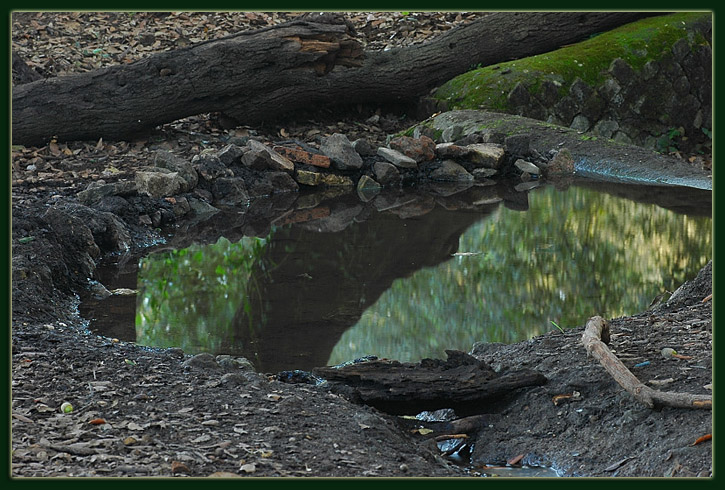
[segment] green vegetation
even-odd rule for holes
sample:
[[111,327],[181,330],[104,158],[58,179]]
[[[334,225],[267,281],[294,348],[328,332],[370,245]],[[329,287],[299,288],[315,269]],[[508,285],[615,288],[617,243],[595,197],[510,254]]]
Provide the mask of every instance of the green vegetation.
[[527,339],[552,330],[552,322],[565,328],[581,325],[592,315],[614,317],[642,312],[657,294],[665,290],[673,291],[684,281],[692,278],[712,256],[711,219],[680,215],[653,205],[642,204],[581,188],[561,192],[550,187],[530,194],[530,210],[518,213],[501,206],[493,217],[469,228],[459,241],[459,255],[436,267],[419,270],[409,278],[399,279],[364,314],[356,326],[345,333],[333,352],[330,364],[369,354],[412,361],[427,357],[445,358],[444,349],[455,348],[467,351],[477,341],[510,343]]
[[[447,101],[450,109],[483,109],[507,113],[510,109],[507,96],[517,83],[521,82],[533,93],[537,93],[545,80],[551,80],[559,88],[559,95],[563,96],[577,77],[594,87],[603,82],[603,74],[615,58],[623,58],[637,71],[648,61],[659,58],[670,50],[675,41],[687,35],[689,26],[712,14],[708,12],[690,12],[647,18],[596,36],[583,42],[544,54],[481,68],[461,75],[446,83],[436,91],[435,96],[438,100]],[[703,43],[705,39],[695,38],[695,43]]]
[[258,268],[265,253],[268,239],[245,237],[235,244],[222,237],[215,244],[203,246],[196,245],[189,248],[154,254],[141,260],[138,278],[139,290],[136,317],[137,343],[159,347],[180,347],[189,352],[222,352],[225,346],[234,345],[232,321],[239,306],[243,305],[245,313],[251,311],[253,301],[262,301],[253,295],[255,290],[253,269]]

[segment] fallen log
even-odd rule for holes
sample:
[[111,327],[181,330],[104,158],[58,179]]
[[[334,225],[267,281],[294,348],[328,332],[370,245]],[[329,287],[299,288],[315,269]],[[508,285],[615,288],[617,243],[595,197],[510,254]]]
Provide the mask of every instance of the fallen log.
[[602,317],[596,316],[588,320],[581,341],[588,354],[598,360],[609,374],[628,392],[633,395],[635,399],[650,408],[658,408],[664,406],[683,408],[697,408],[712,409],[712,398],[707,395],[697,395],[685,393],[661,392],[645,385],[636,378],[607,346],[601,339],[609,336],[608,324]]
[[382,411],[395,415],[414,414],[426,410],[435,410],[443,408],[452,408],[458,414],[484,413],[491,405],[500,401],[519,388],[543,385],[548,380],[541,373],[529,369],[499,373],[495,372],[486,363],[460,351],[446,350],[447,360],[425,359],[418,363],[404,363],[388,360],[376,360],[338,367],[322,367],[313,369],[314,374],[328,381],[332,389],[346,394],[354,401],[375,407]]
[[199,113],[220,112],[238,123],[252,124],[275,119],[292,111],[342,104],[372,103],[379,104],[412,100],[429,92],[432,88],[478,64],[486,65],[546,52],[606,30],[655,14],[639,12],[496,12],[437,37],[427,43],[381,52],[365,52],[342,17],[325,16],[325,22],[315,22],[313,16],[279,25],[240,33],[171,51],[162,52],[129,64],[118,65],[89,72],[36,81],[14,87],[12,95],[12,143],[26,145],[43,145],[53,137],[63,140],[127,139],[161,124]]

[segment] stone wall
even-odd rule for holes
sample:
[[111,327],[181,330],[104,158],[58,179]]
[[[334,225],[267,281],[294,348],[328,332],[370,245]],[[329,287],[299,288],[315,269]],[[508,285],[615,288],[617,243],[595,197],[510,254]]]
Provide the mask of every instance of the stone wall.
[[[466,107],[466,102],[456,103],[455,96],[443,109],[473,108],[512,113],[569,127],[592,135],[663,151],[681,150],[688,152],[706,151],[711,142],[712,116],[712,26],[711,19],[688,25],[682,37],[675,41],[656,59],[648,61],[637,69],[621,58],[613,59],[606,70],[601,71],[597,84],[587,84],[579,76],[567,79],[555,71],[536,79],[522,79],[511,88],[501,84],[500,88],[507,91],[505,107],[497,107],[492,103],[480,103],[475,107]],[[501,75],[521,69],[508,64],[501,64]]]

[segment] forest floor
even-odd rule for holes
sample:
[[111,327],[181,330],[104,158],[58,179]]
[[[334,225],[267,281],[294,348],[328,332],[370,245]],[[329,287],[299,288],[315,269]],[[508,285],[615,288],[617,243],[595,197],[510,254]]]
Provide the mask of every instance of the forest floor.
[[[268,373],[256,373],[242,366],[186,355],[177,349],[158,350],[93,335],[79,316],[76,292],[93,266],[83,262],[89,250],[88,238],[70,228],[48,230],[48,210],[73,202],[77,192],[100,179],[111,182],[131,176],[159,148],[190,158],[205,148],[221,148],[229,136],[253,135],[267,142],[289,137],[307,141],[336,131],[382,143],[387,135],[408,127],[417,121],[382,109],[361,108],[342,117],[321,111],[319,118],[281,125],[226,130],[217,125],[214,115],[197,116],[160,127],[143,140],[51,143],[41,148],[14,148],[12,166],[13,269],[12,368],[12,447],[11,476],[167,476],[460,477],[492,472],[490,466],[540,465],[554,468],[561,476],[709,476],[713,475],[712,441],[702,437],[713,432],[711,410],[662,407],[647,409],[621,388],[585,350],[580,341],[583,326],[552,332],[517,344],[477,344],[470,352],[495,368],[522,366],[540,371],[549,381],[541,387],[521,389],[498,404],[480,408],[491,416],[488,425],[469,435],[464,450],[471,452],[470,464],[455,464],[443,456],[434,441],[394,417],[350,401],[322,386],[282,383]],[[164,14],[62,13],[14,13],[12,26],[13,46],[41,76],[54,76],[135,59],[148,53],[231,32],[286,20],[292,14]],[[672,300],[635,316],[611,319],[612,349],[642,382],[660,390],[697,394],[712,393],[712,277],[709,265]],[[419,14],[352,15],[353,23],[369,45],[380,49],[425,39],[478,14],[433,13]],[[138,250],[158,237],[152,229],[132,226],[133,249]],[[685,358],[663,358],[660,350],[671,347]],[[68,414],[59,410],[64,401],[75,407]]]

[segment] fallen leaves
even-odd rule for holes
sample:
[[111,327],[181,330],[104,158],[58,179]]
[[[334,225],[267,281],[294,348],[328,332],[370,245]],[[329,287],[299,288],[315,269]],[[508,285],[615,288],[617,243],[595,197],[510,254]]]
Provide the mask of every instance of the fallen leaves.
[[696,439],[691,446],[694,446],[702,443],[708,441],[712,440],[712,435],[710,434],[706,434]]

